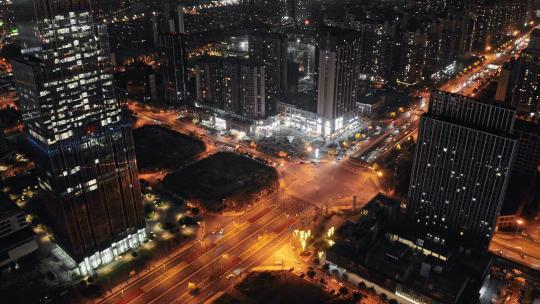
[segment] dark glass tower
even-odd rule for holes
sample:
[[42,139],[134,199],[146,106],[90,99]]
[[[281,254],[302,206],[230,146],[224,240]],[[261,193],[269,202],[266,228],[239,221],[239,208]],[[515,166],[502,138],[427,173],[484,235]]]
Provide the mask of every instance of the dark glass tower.
[[164,92],[164,98],[166,102],[175,105],[186,105],[186,103],[189,99],[189,94],[187,86],[187,74],[186,51],[186,41],[185,34],[174,32],[164,33],[160,35],[163,47],[162,50],[162,65]]
[[146,238],[146,231],[131,128],[115,95],[109,57],[108,41],[105,28],[95,23],[90,11],[90,0],[17,0],[15,4],[23,57],[13,63],[27,139],[34,148],[40,186],[54,195],[54,199],[48,200],[46,209],[57,240],[79,265],[82,274],[91,272],[97,267],[110,261],[119,254],[137,246]]
[[408,217],[418,239],[438,243],[444,245],[450,244],[483,250],[491,238],[503,202],[511,168],[516,152],[517,141],[510,135],[514,124],[515,110],[495,104],[483,103],[471,98],[444,92],[432,92],[429,111],[421,117],[417,146],[412,171],[411,185],[409,190]]

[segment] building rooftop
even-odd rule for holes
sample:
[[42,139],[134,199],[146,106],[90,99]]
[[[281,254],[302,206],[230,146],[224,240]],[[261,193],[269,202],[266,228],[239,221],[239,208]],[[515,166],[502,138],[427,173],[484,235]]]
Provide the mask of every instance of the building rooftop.
[[25,227],[21,229],[9,234],[8,236],[0,238],[0,261],[5,260],[4,254],[5,254],[10,250],[21,245],[22,244],[36,238],[36,235],[33,230],[29,227]]
[[520,132],[524,132],[534,134],[538,136],[540,136],[540,124],[536,122],[520,119],[518,117],[515,121],[514,130]]
[[540,29],[535,28],[531,33],[529,43],[527,47],[527,50],[540,50]]
[[[406,239],[389,233],[390,224],[399,220],[399,210],[401,210],[401,201],[379,194],[372,199],[365,207],[361,209],[360,214],[351,218],[343,225],[336,230],[336,244],[327,251],[327,260],[334,264],[384,287],[393,291],[399,286],[401,291],[406,290],[407,293],[436,300],[445,303],[454,303],[458,301],[473,281],[482,275],[482,271],[487,263],[485,257],[464,252],[456,254],[457,258],[452,260],[445,257],[438,257],[440,253],[431,253],[429,249],[424,250]],[[442,246],[437,246],[438,251],[445,248]],[[427,248],[432,248],[430,244],[425,244]],[[397,212],[392,216],[392,210]],[[363,244],[358,246],[359,241]]]
[[4,194],[0,192],[0,219],[12,216],[18,213],[21,213],[22,211],[19,207]]

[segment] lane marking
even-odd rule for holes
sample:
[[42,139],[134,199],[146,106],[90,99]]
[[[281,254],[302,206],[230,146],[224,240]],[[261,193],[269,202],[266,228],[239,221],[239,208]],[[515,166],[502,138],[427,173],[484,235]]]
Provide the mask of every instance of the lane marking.
[[[301,205],[294,205],[290,206],[284,211],[280,209],[273,209],[275,210],[279,210],[282,212],[268,222],[264,224],[258,229],[254,232],[248,236],[242,241],[238,243],[226,251],[225,253],[227,253],[248,241],[250,241],[250,238],[261,230],[275,221],[282,218],[281,215],[285,214],[288,211],[294,208],[297,208]],[[148,302],[148,304],[153,303],[176,287],[204,269],[221,257],[224,254],[220,254],[217,258],[215,258],[209,262],[204,266],[200,268],[195,272],[165,291],[159,296]],[[201,257],[197,258],[198,259]]]

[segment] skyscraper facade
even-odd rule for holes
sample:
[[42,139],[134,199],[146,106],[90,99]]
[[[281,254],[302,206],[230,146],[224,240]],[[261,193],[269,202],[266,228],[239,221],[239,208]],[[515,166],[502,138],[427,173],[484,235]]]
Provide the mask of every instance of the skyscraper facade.
[[427,36],[426,33],[417,30],[415,31],[408,31],[403,34],[403,39],[402,43],[403,47],[400,56],[400,61],[398,71],[399,71],[398,75],[397,82],[403,85],[409,86],[415,84],[421,80],[423,76],[423,69],[426,61],[425,52],[425,48]]
[[196,86],[196,98],[197,102],[213,108],[220,109],[232,113],[238,113],[240,108],[239,103],[239,63],[240,59],[232,58],[205,57],[200,59],[195,66]]
[[136,248],[147,237],[131,127],[124,114],[122,106],[116,98],[109,59],[108,41],[105,28],[93,21],[89,0],[22,0],[16,2],[16,13],[22,51],[22,57],[14,62],[13,67],[27,138],[33,149],[39,176],[39,184],[45,190],[53,194],[54,198],[46,201],[47,216],[59,243],[79,265],[80,273],[87,274],[130,248]]
[[321,36],[318,65],[317,100],[317,114],[325,120],[324,135],[329,135],[343,126],[343,120],[345,115],[350,113],[356,109],[360,88],[361,57],[360,46],[360,40],[355,32],[342,30],[338,32],[329,30]]
[[249,119],[254,119],[263,118],[267,115],[266,111],[267,107],[267,84],[265,71],[266,67],[262,62],[231,57],[232,58],[218,58],[208,57],[200,60],[195,67],[197,95],[197,102],[215,109],[223,110],[232,114],[237,114]]
[[294,0],[295,3],[294,8],[294,18],[295,16],[297,22],[300,23],[304,22],[306,20],[310,17],[310,9],[309,4],[307,0]]
[[249,46],[249,58],[254,61],[263,63],[265,67],[266,77],[266,89],[267,109],[269,112],[274,110],[273,103],[283,97],[286,91],[287,83],[287,48],[288,44],[286,36],[278,33],[267,33],[261,32],[250,35]]
[[530,42],[526,49],[522,52],[518,69],[518,75],[516,79],[516,84],[512,101],[512,105],[516,107],[519,113],[537,120],[540,116],[540,30],[536,29],[531,33]]
[[503,202],[511,168],[516,153],[517,141],[510,135],[514,124],[515,110],[500,105],[483,103],[471,98],[444,92],[433,92],[428,112],[421,117],[418,141],[413,164],[411,182],[408,196],[409,200],[407,208],[408,218],[416,233],[417,238],[441,244],[457,244],[483,250],[493,235],[495,224]]
[[0,122],[0,160],[2,160],[8,158],[11,154],[11,150],[8,143],[6,136],[5,132],[4,134],[4,130],[1,120]]
[[515,124],[514,131],[515,136],[518,138],[518,150],[515,161],[514,167],[514,171],[527,178],[532,178],[537,174],[540,163],[540,124],[536,122],[517,119]]
[[185,35],[177,32],[169,32],[160,35],[162,43],[162,59],[161,57],[164,91],[164,100],[170,104],[179,105],[185,105],[189,98],[189,92],[187,86],[187,73],[186,50],[186,40]]
[[519,31],[525,28],[529,9],[534,10],[527,5],[527,1],[517,0],[471,0],[465,2],[465,12],[471,13],[475,20],[475,29],[474,34],[473,49],[478,51],[489,50],[506,41],[507,37],[515,31]]
[[265,66],[252,61],[245,61],[239,67],[240,76],[238,77],[239,81],[240,114],[246,117],[254,119],[259,118],[264,118],[266,114],[266,89]]

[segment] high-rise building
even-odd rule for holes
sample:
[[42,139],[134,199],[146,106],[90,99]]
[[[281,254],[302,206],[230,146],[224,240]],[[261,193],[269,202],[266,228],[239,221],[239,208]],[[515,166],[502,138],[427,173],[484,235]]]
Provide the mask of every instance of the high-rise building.
[[260,62],[232,57],[230,58],[222,58],[208,57],[200,60],[200,62],[195,66],[197,101],[207,106],[251,119],[263,118],[267,115],[266,110],[267,95],[266,90],[267,86],[266,81],[265,65]]
[[514,128],[514,133],[518,140],[518,148],[513,170],[522,176],[528,178],[534,177],[536,174],[540,165],[540,124],[536,122],[517,119]]
[[9,146],[9,145],[8,141],[4,132],[4,126],[1,120],[0,121],[0,160],[5,160],[3,159],[9,158],[12,152]]
[[495,101],[503,103],[507,102],[508,96],[509,96],[510,86],[512,76],[512,72],[510,68],[509,69],[509,65],[505,64],[501,69],[501,70],[497,83],[497,87],[495,97]]
[[401,44],[402,45],[398,70],[399,71],[397,79],[398,83],[408,86],[413,85],[422,79],[424,66],[426,61],[426,48],[425,50],[427,35],[419,29],[415,31],[407,31],[403,33],[403,38]]
[[540,119],[540,29],[536,29],[531,33],[529,45],[522,53],[519,63],[518,72],[516,79],[516,84],[512,101],[512,105],[516,107],[519,114],[535,119]]
[[309,2],[308,0],[294,0],[294,16],[296,19],[297,23],[302,23],[309,19],[310,15],[310,11]]
[[522,0],[472,0],[466,2],[466,12],[471,12],[476,21],[473,45],[474,50],[481,51],[489,51],[507,40],[509,35],[524,28],[527,15],[528,6],[526,2]]
[[226,80],[223,73],[223,66],[222,68],[223,59],[216,57],[206,57],[199,60],[194,66],[195,76],[196,92],[195,97],[197,102],[201,102],[216,108],[225,109],[223,98],[223,85]]
[[[316,39],[313,35],[306,35],[294,33],[288,33],[288,46],[287,44],[288,61],[298,65],[298,73],[299,78],[292,80],[295,84],[302,78],[308,78],[312,79],[316,72],[316,64],[317,58],[316,51],[318,43]],[[291,81],[289,74],[288,76],[288,82]],[[311,85],[311,90],[313,90],[314,85]]]
[[320,44],[318,64],[317,103],[317,114],[322,118],[326,120],[323,135],[327,136],[342,128],[344,116],[350,113],[356,109],[360,87],[361,56],[360,47],[360,39],[354,31],[348,31],[342,30],[334,31],[329,28],[327,32],[322,34]]
[[169,33],[171,32],[185,34],[186,30],[184,16],[184,7],[173,0],[155,0],[147,3],[149,10],[152,11],[152,17],[150,18],[153,42],[154,46],[158,48],[163,46],[163,41],[160,36],[160,33]]
[[11,0],[5,0],[0,2],[0,20],[2,23],[2,28],[8,32],[13,32],[15,29],[14,14],[13,1]]
[[286,19],[290,21],[295,21],[296,19],[296,1],[294,0],[282,0],[283,2],[283,17],[286,17],[282,19]]
[[438,243],[443,245],[452,244],[482,250],[486,247],[494,232],[495,224],[503,202],[511,168],[516,154],[517,142],[511,135],[514,122],[515,110],[501,105],[484,103],[471,98],[444,92],[432,92],[428,112],[421,117],[417,146],[413,163],[407,210],[409,223],[418,239]]
[[238,76],[239,84],[239,98],[240,112],[239,114],[252,119],[259,118],[264,118],[266,114],[266,89],[265,66],[252,61],[245,62],[242,62],[239,67],[239,78]]
[[368,78],[374,78],[384,80],[391,76],[392,62],[393,53],[396,52],[394,40],[394,36],[396,33],[396,26],[387,22],[386,20],[382,21],[366,20],[360,20],[353,23],[354,28],[358,31],[361,36],[362,43],[361,46],[361,58],[362,56],[361,72]]
[[249,58],[254,61],[264,63],[266,74],[266,87],[267,111],[273,111],[274,109],[273,105],[276,101],[284,96],[287,88],[287,48],[288,44],[286,36],[276,33],[255,33],[250,35],[249,44]]
[[183,9],[184,9],[182,5],[177,3],[179,1],[169,0],[159,2],[158,13],[159,18],[157,18],[158,22],[158,30],[161,32],[176,32],[184,34],[186,32],[185,27]]
[[427,71],[431,75],[452,63],[458,58],[467,54],[470,52],[474,27],[474,23],[473,19],[466,15],[459,13],[454,13],[444,17],[432,17],[430,21],[425,23],[426,39],[425,66]]
[[81,274],[91,273],[96,268],[111,261],[120,254],[141,244],[147,237],[131,127],[120,104],[116,98],[109,59],[108,41],[105,28],[94,21],[89,0],[28,0],[16,2],[16,19],[20,33],[19,40],[23,56],[13,63],[13,67],[27,139],[33,149],[33,154],[38,172],[39,185],[55,198],[46,201],[47,218],[52,227],[58,242],[78,264]]
[[2,160],[8,158],[9,158],[11,151],[9,147],[7,139],[3,129],[0,129],[0,160]]
[[160,35],[162,43],[162,54],[161,59],[163,76],[164,96],[164,100],[168,103],[175,105],[185,105],[189,100],[190,96],[187,85],[187,73],[186,50],[186,39],[184,34],[173,32],[168,33],[164,33]]
[[442,12],[450,10],[454,10],[455,11],[464,9],[464,2],[467,0],[411,0],[408,2],[414,4],[419,7],[425,10],[435,12],[437,11]]

